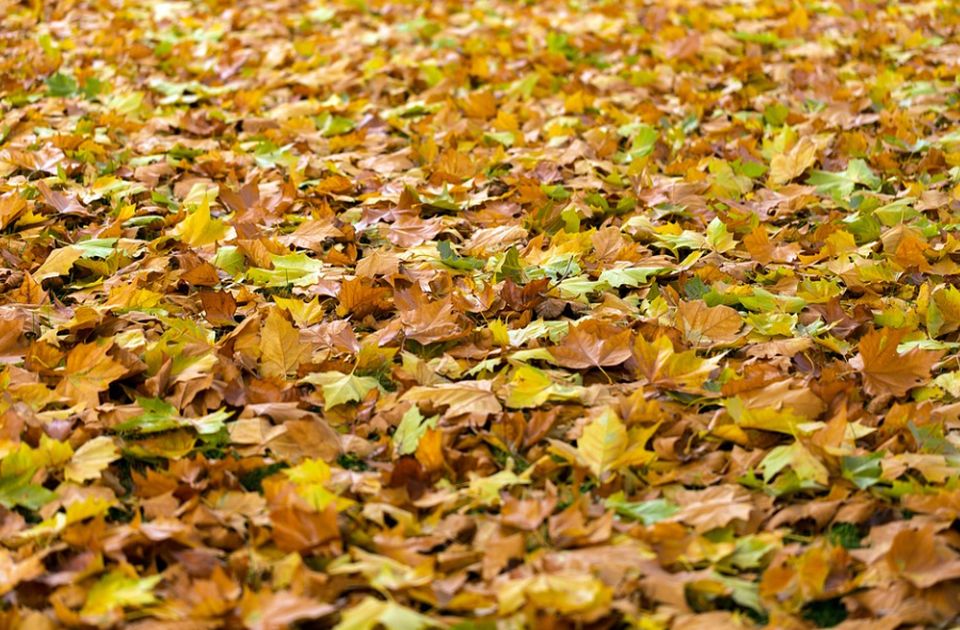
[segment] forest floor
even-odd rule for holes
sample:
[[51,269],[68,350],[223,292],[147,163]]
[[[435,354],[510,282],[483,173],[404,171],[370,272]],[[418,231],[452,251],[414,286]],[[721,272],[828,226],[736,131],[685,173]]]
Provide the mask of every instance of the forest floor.
[[884,629],[946,626],[960,617],[960,100],[960,4],[947,0],[392,1],[252,0],[0,0],[0,623],[3,627],[278,628],[673,628]]

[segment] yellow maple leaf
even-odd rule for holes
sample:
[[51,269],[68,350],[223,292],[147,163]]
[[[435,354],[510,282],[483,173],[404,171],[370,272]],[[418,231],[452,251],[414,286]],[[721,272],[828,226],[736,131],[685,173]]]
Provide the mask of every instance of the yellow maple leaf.
[[288,374],[296,371],[306,351],[305,347],[301,345],[299,331],[282,315],[280,308],[271,308],[261,330],[261,340],[260,344],[262,369],[264,377],[283,378]]
[[193,247],[201,247],[225,239],[229,231],[229,227],[222,221],[211,217],[209,202],[205,195],[199,206],[176,226],[173,232],[181,241]]
[[771,183],[778,185],[785,184],[799,176],[816,162],[817,144],[809,138],[804,137],[788,152],[776,155],[771,159],[769,179]]
[[120,456],[119,452],[112,438],[105,436],[100,436],[85,443],[79,448],[74,453],[64,470],[65,480],[80,483],[93,479],[98,479],[105,468]]
[[82,256],[82,250],[78,247],[72,245],[53,250],[44,262],[33,274],[33,278],[38,282],[54,277],[67,274],[75,262]]
[[613,464],[626,452],[628,445],[628,436],[626,428],[612,407],[607,407],[587,425],[577,442],[577,454],[589,468],[598,478],[603,479],[613,468]]

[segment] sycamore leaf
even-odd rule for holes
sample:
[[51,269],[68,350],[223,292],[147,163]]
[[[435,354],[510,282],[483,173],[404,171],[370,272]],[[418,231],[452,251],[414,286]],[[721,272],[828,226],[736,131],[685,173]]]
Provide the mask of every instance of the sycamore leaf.
[[137,404],[144,412],[126,421],[114,426],[114,430],[120,433],[130,432],[140,434],[147,434],[167,431],[175,428],[191,426],[202,435],[209,435],[216,434],[225,426],[225,422],[232,414],[224,408],[197,418],[183,418],[174,406],[160,399],[137,398]]
[[763,472],[764,480],[768,482],[786,467],[790,467],[797,475],[801,481],[811,481],[824,486],[829,483],[829,472],[825,465],[818,459],[805,447],[798,440],[788,446],[778,446],[771,450],[758,466]]
[[173,232],[181,241],[192,247],[202,247],[225,239],[229,231],[227,224],[220,220],[212,218],[208,199],[205,194],[203,199],[196,209],[178,224]]
[[56,498],[56,494],[42,486],[30,482],[32,472],[28,472],[14,476],[5,476],[0,479],[0,505],[10,509],[19,505],[31,510],[37,510]]
[[250,630],[277,630],[281,628],[296,627],[298,621],[322,617],[334,612],[335,608],[330,604],[318,601],[310,597],[295,594],[289,591],[272,591],[268,588],[256,593],[245,589],[241,604],[244,627]]
[[369,596],[362,601],[344,612],[339,623],[335,626],[333,630],[372,630],[383,627],[387,630],[421,630],[425,628],[439,627],[443,625],[424,615],[390,600],[382,600]]
[[728,412],[739,428],[754,429],[777,432],[795,436],[799,430],[799,426],[806,421],[805,417],[794,412],[792,408],[779,409],[771,406],[767,407],[752,408],[747,406],[740,397],[734,397],[724,402]]
[[297,485],[298,492],[316,512],[323,512],[329,504],[333,504],[337,510],[343,510],[354,503],[348,499],[342,498],[326,487],[331,477],[331,471],[328,465],[321,459],[308,459],[295,466],[284,471],[285,476]]
[[80,616],[89,623],[100,624],[109,624],[122,618],[122,609],[127,608],[139,609],[157,602],[157,598],[153,591],[154,587],[161,581],[162,576],[156,575],[144,578],[133,578],[117,570],[105,575],[90,588],[84,605],[80,612]]
[[78,483],[99,478],[102,471],[108,467],[110,463],[119,458],[120,454],[112,438],[105,436],[100,436],[85,443],[76,450],[64,470],[65,480]]
[[699,358],[694,351],[676,353],[669,338],[662,336],[651,342],[646,341],[642,335],[638,335],[633,346],[633,352],[639,374],[651,385],[691,392],[702,392],[704,383],[708,380],[710,374],[720,363],[721,356],[704,359]]
[[807,137],[803,137],[788,152],[775,155],[771,161],[769,175],[771,183],[778,185],[783,185],[799,176],[816,162],[817,145],[813,140]]
[[960,289],[952,285],[943,287],[933,292],[928,304],[926,314],[926,325],[928,333],[931,338],[936,338],[940,336],[960,329]]
[[505,402],[508,408],[527,408],[540,406],[549,399],[553,390],[553,382],[545,372],[536,368],[524,364],[515,371],[510,383],[509,393]]
[[612,469],[614,464],[624,453],[627,449],[628,443],[628,435],[625,427],[615,411],[609,407],[590,421],[586,426],[577,442],[577,453],[598,478],[603,479]]
[[400,399],[434,407],[447,407],[443,417],[450,418],[468,413],[483,415],[498,413],[503,409],[492,390],[492,383],[488,381],[461,381],[457,383],[444,383],[433,386],[418,386],[410,388]]
[[83,250],[75,245],[70,245],[52,251],[44,262],[32,275],[36,281],[41,282],[46,279],[68,274],[76,261],[80,259],[83,254]]
[[584,320],[570,328],[569,332],[559,345],[552,347],[550,351],[559,366],[577,369],[619,365],[631,356],[630,347],[631,331],[597,320]]
[[471,498],[475,504],[487,506],[500,504],[500,493],[505,488],[516,485],[525,485],[531,483],[528,474],[518,475],[511,469],[512,465],[512,459],[508,464],[508,468],[488,476],[483,476],[476,473],[470,473],[470,481],[468,486],[465,490],[465,494]]
[[689,301],[679,303],[677,314],[681,329],[687,341],[694,345],[709,345],[713,343],[727,343],[736,339],[743,324],[740,314],[734,309],[728,306],[720,305],[710,307],[702,300]]
[[463,331],[459,323],[451,300],[447,299],[433,302],[422,302],[412,309],[401,311],[400,319],[403,324],[406,336],[422,344],[427,344],[454,339],[462,335]]
[[12,193],[0,198],[0,230],[4,229],[23,213],[27,206],[26,200],[18,194]]
[[903,354],[898,352],[898,345],[906,334],[905,330],[882,329],[872,331],[863,336],[858,345],[859,353],[849,364],[862,374],[864,390],[871,396],[889,394],[897,397],[905,395],[911,389],[929,380],[932,368],[943,355],[943,351],[931,351],[915,348]]
[[407,455],[415,452],[422,436],[430,428],[435,428],[439,417],[424,418],[416,405],[412,405],[404,414],[392,438],[395,449],[398,455]]
[[602,610],[609,606],[613,596],[611,588],[598,578],[590,574],[571,571],[541,574],[534,577],[518,578],[500,584],[496,593],[501,613],[511,613],[527,602],[534,606],[568,615]]
[[57,392],[76,402],[94,408],[99,402],[99,394],[107,389],[111,383],[127,372],[126,368],[108,355],[113,343],[89,343],[76,345],[67,356],[65,374],[58,387]]
[[300,382],[321,386],[324,398],[325,407],[329,409],[342,404],[361,401],[372,390],[378,388],[379,384],[376,378],[370,377],[361,377],[351,373],[347,374],[332,372],[315,373],[303,378]]
[[300,343],[300,333],[282,314],[280,308],[271,308],[261,329],[261,361],[263,373],[265,377],[284,379],[289,373],[295,373],[307,349]]
[[712,250],[718,253],[722,253],[727,252],[735,248],[736,244],[726,225],[720,219],[715,217],[708,225],[706,231],[706,242]]
[[320,307],[318,298],[314,297],[310,302],[303,302],[297,299],[274,296],[273,300],[276,305],[289,312],[298,326],[303,327],[312,325],[320,321],[325,311]]

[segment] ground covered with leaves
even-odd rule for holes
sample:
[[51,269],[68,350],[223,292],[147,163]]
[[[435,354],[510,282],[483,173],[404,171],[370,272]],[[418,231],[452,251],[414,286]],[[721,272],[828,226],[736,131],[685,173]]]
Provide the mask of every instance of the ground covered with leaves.
[[0,0],[0,622],[4,627],[279,628],[295,625],[355,630],[428,628],[892,628],[946,626],[960,617],[960,243],[956,234],[960,209],[960,9],[956,3],[832,0],[481,2]]

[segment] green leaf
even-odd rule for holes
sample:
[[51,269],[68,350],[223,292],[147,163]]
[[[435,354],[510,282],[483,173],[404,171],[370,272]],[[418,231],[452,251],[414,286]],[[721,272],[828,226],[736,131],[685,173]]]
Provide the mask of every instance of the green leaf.
[[151,434],[183,427],[193,427],[200,435],[210,435],[215,434],[224,428],[226,420],[230,418],[232,413],[224,408],[198,418],[184,418],[174,406],[161,399],[152,398],[137,398],[137,403],[145,412],[115,426],[114,430],[121,433]]
[[30,483],[32,471],[24,474],[12,477],[5,477],[0,480],[0,504],[9,509],[18,505],[35,511],[57,498],[56,494],[39,485]]
[[771,450],[758,466],[763,472],[764,480],[769,483],[773,478],[785,468],[789,466],[798,477],[800,481],[812,481],[821,485],[826,485],[829,481],[829,473],[826,467],[807,449],[798,440],[787,446],[779,446]]
[[526,282],[527,278],[520,258],[518,249],[512,245],[507,251],[497,271],[497,281],[509,279],[518,284],[522,284]]
[[707,241],[711,248],[718,253],[723,253],[732,250],[736,245],[735,241],[725,225],[719,218],[715,217],[709,224],[706,231]]
[[456,269],[465,271],[482,269],[485,264],[482,260],[471,257],[462,257],[454,251],[449,241],[438,241],[437,248],[442,262],[449,267]]
[[331,371],[332,372],[314,373],[303,378],[300,382],[315,385],[319,385],[322,389],[326,408],[329,409],[338,405],[362,400],[369,391],[378,388],[379,384],[375,377],[361,377],[354,374],[344,374],[339,372]]
[[140,579],[130,577],[118,571],[113,571],[103,577],[91,587],[84,605],[80,612],[81,617],[93,623],[104,621],[108,622],[124,608],[138,608],[156,603],[157,599],[153,592],[154,587],[161,581],[162,576],[156,575]]
[[333,115],[328,112],[325,112],[317,118],[316,123],[318,129],[323,137],[331,137],[348,133],[355,128],[355,122],[347,118]]
[[618,515],[634,520],[641,521],[644,525],[648,526],[671,517],[680,511],[678,505],[666,499],[660,498],[642,502],[628,502],[624,500],[622,493],[615,493],[604,502],[607,507],[615,510]]
[[842,472],[842,476],[856,485],[859,489],[866,489],[880,481],[882,470],[881,462],[884,456],[883,451],[863,456],[844,456],[841,458]]
[[105,238],[103,239],[90,239],[76,243],[74,246],[78,248],[81,252],[80,257],[84,259],[97,258],[103,259],[108,257],[115,251],[115,247],[118,240],[117,238]]
[[179,427],[179,413],[174,406],[161,399],[141,398],[137,397],[137,404],[144,412],[115,426],[114,430],[121,432],[151,433],[169,430]]
[[249,281],[266,286],[284,286],[289,285],[304,286],[316,283],[319,279],[324,266],[323,262],[309,256],[302,252],[286,255],[276,255],[272,256],[273,269],[254,268],[247,271],[246,276]]
[[399,455],[405,455],[415,452],[422,437],[428,428],[435,428],[439,417],[435,416],[428,419],[424,418],[416,405],[412,405],[403,416],[392,438],[396,450]]
[[482,135],[484,140],[490,143],[496,143],[508,148],[513,146],[515,142],[514,134],[509,131],[502,131],[500,132],[486,132]]
[[106,84],[95,77],[88,77],[80,88],[86,99],[91,100],[104,91],[107,86]]
[[839,172],[831,172],[816,170],[811,173],[806,183],[817,187],[817,191],[822,194],[827,194],[837,197],[849,197],[857,185],[865,186],[873,190],[878,190],[883,182],[869,167],[863,159],[854,159],[849,162],[847,169]]
[[71,76],[58,72],[47,78],[46,83],[49,95],[55,97],[69,97],[75,95],[78,89],[78,85],[76,80]]

